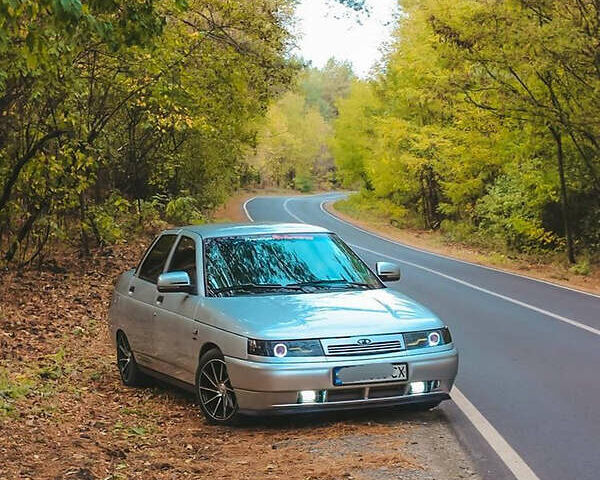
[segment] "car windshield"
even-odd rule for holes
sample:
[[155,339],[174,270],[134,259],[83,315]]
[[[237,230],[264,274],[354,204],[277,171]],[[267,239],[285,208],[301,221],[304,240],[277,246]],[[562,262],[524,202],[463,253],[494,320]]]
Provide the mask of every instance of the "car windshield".
[[312,234],[278,234],[239,236],[211,238],[204,241],[204,248],[206,275],[206,291],[209,296],[231,296],[264,294],[311,293],[329,290],[341,290],[383,288],[383,285],[358,256],[351,251],[337,236],[330,234]]

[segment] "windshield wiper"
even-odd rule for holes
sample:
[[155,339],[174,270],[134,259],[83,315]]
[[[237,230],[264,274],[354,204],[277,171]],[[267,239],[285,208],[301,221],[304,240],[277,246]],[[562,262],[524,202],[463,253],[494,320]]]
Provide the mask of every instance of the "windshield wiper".
[[285,285],[273,283],[274,284],[260,284],[249,283],[245,284],[232,285],[214,289],[215,288],[211,288],[210,291],[215,294],[225,293],[239,291],[259,292],[269,290],[271,291],[276,290],[301,290],[301,286],[289,285]]
[[372,284],[361,282],[356,282],[341,278],[339,279],[325,279],[294,283],[286,284],[286,287],[316,287],[320,288],[324,287],[349,286],[367,288],[373,288]]

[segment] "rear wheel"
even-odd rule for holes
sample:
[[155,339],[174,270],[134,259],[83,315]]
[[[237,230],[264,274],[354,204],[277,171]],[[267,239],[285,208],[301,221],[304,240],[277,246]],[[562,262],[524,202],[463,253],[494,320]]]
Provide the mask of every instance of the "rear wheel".
[[238,417],[238,406],[234,391],[229,378],[226,365],[222,353],[217,349],[212,349],[201,356],[196,376],[196,394],[201,408],[208,422],[215,424],[222,424],[226,425],[235,423]]
[[117,353],[117,363],[121,378],[124,384],[128,386],[138,386],[144,384],[145,377],[139,369],[136,362],[126,335],[122,331],[118,331],[116,339]]

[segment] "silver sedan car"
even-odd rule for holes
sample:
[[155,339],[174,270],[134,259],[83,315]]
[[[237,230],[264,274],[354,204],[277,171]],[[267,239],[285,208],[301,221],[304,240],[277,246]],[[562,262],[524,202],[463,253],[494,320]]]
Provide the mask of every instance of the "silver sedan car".
[[165,231],[156,238],[136,268],[119,276],[109,310],[110,331],[122,380],[127,385],[141,385],[150,375],[194,391],[205,417],[212,423],[231,423],[241,414],[260,414],[306,412],[413,404],[430,409],[448,397],[457,372],[458,355],[448,328],[429,310],[381,283],[401,278],[397,265],[378,261],[373,272],[338,236],[322,228],[303,224],[219,224],[184,227]]

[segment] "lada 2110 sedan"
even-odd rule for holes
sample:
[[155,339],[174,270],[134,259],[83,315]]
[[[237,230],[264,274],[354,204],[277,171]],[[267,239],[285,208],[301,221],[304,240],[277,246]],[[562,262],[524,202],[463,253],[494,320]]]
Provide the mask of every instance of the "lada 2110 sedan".
[[109,310],[110,333],[116,349],[120,375],[125,385],[137,385],[150,375],[193,390],[208,422],[231,423],[241,414],[289,413],[414,404],[429,408],[448,398],[457,370],[458,356],[448,328],[430,311],[409,298],[386,287],[382,282],[398,280],[401,274],[396,264],[377,262],[374,273],[338,236],[320,227],[301,224],[197,225],[164,231],[152,244],[137,267],[119,276]]

